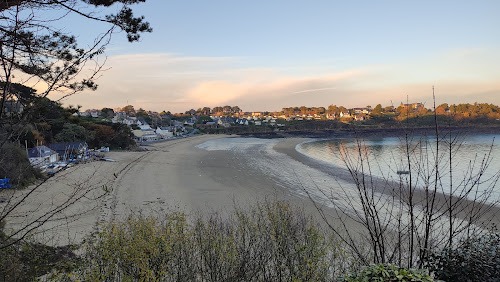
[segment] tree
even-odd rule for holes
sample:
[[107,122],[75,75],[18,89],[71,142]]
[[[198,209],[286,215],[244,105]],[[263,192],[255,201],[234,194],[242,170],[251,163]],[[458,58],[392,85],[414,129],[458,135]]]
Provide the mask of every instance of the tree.
[[114,114],[114,110],[110,108],[105,108],[101,109],[101,115],[106,118],[113,118]]
[[373,116],[380,116],[382,113],[383,109],[381,105],[382,104],[378,104],[372,111],[370,114]]
[[[115,31],[122,30],[126,32],[129,41],[138,41],[141,32],[148,32],[153,31],[143,17],[134,17],[129,5],[146,1],[144,0],[58,0],[18,0],[16,1],[2,1],[0,5],[0,15],[2,19],[0,26],[0,62],[3,70],[0,76],[0,81],[4,86],[1,93],[0,117],[2,115],[3,107],[6,101],[12,98],[13,92],[13,83],[30,84],[38,83],[46,87],[38,96],[45,97],[53,91],[59,91],[69,95],[85,89],[96,89],[95,78],[103,65],[96,60],[98,56],[104,52],[104,48]],[[58,11],[63,11],[67,14],[75,14],[85,18],[102,22],[108,25],[107,31],[97,37],[93,45],[86,49],[78,47],[75,36],[63,33],[55,26],[61,16],[48,16],[47,10]],[[90,8],[109,7],[114,10],[111,6],[116,3],[123,5],[113,14],[101,15]],[[82,67],[89,67],[91,62],[96,63],[93,70],[88,76],[82,77]]]
[[231,106],[227,105],[223,107],[223,112],[226,113],[230,113],[232,109]]
[[[146,1],[144,0],[14,0],[12,1],[0,1],[0,152],[16,152],[16,156],[23,156],[23,161],[16,162],[15,170],[28,171],[31,167],[23,149],[10,150],[16,142],[24,141],[27,133],[42,133],[47,130],[46,140],[57,132],[58,140],[85,139],[85,130],[79,125],[66,122],[72,112],[60,108],[58,101],[70,95],[85,90],[94,90],[98,87],[95,81],[103,69],[102,55],[113,34],[119,31],[125,31],[129,42],[138,41],[141,33],[153,31],[143,17],[135,17],[129,5]],[[29,205],[30,198],[35,197],[46,180],[42,181],[22,192],[15,189],[9,190],[8,201],[0,211],[0,227],[5,220],[18,217],[25,217],[23,224],[7,235],[0,230],[0,251],[17,244],[51,221],[69,222],[76,219],[83,211],[74,212],[69,208],[79,201],[89,201],[85,205],[90,210],[98,204],[97,200],[106,193],[105,187],[97,186],[84,182],[69,185],[65,193],[44,207],[33,207]],[[60,19],[70,14],[100,22],[105,30],[96,32],[96,38],[88,47],[82,48],[77,43],[76,36],[64,32],[57,25]],[[25,107],[13,113],[5,113],[5,106],[8,101],[17,101]],[[55,92],[62,93],[62,98],[57,101],[50,101],[49,95]],[[130,136],[130,129],[120,128],[118,136]],[[0,164],[8,160],[8,154],[1,153]],[[37,84],[38,92],[28,88]],[[22,210],[29,211],[30,218]],[[7,177],[12,171],[1,175]]]
[[120,110],[125,113],[130,116],[135,116],[136,112],[133,106],[132,105],[128,105],[124,107]]
[[209,116],[211,112],[211,111],[210,107],[203,107],[201,111],[202,114],[206,116]]
[[213,114],[214,113],[221,113],[223,110],[223,108],[219,106],[215,107],[212,109]]
[[232,112],[235,113],[239,113],[241,110],[239,106],[234,106],[232,107],[231,108]]
[[327,113],[331,114],[335,114],[341,111],[339,109],[336,105],[330,105],[328,108]]
[[56,141],[61,142],[87,141],[90,137],[90,133],[82,126],[77,125],[69,123],[65,123],[62,131],[58,133],[55,137]]

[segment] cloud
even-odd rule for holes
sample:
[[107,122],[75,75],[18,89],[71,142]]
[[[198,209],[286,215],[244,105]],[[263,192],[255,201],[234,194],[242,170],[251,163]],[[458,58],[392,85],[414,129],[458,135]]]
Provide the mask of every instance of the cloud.
[[[408,96],[411,101],[431,101],[432,93],[432,85],[436,86],[438,100],[451,103],[468,102],[482,101],[500,104],[500,81],[493,79],[499,70],[484,70],[488,75],[478,69],[478,60],[473,64],[475,72],[469,75],[463,69],[467,63],[460,61],[460,71],[454,71],[446,63],[451,61],[450,57],[427,61],[420,60],[403,64],[369,65],[338,70],[311,73],[306,66],[302,71],[295,69],[292,75],[279,66],[251,67],[246,59],[235,57],[189,57],[172,54],[138,54],[114,56],[108,59],[109,68],[98,82],[100,86],[96,92],[79,94],[67,99],[66,104],[81,105],[85,108],[120,107],[129,104],[151,110],[180,112],[205,106],[236,105],[247,111],[266,110],[279,110],[283,107],[294,106],[327,106],[331,104],[344,105],[350,107],[381,104],[398,104]],[[485,58],[479,50],[457,50],[453,56],[477,57]]]
[[303,90],[295,92],[292,94],[297,94],[311,92],[315,92],[327,90],[333,90],[337,88],[335,87],[328,87],[330,88],[325,88],[309,89]]

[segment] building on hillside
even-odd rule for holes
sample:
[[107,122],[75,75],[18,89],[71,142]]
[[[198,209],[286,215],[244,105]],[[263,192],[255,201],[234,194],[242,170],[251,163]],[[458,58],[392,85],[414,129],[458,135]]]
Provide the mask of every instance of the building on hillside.
[[172,132],[169,128],[163,127],[161,127],[156,129],[156,133],[161,139],[165,139],[173,137],[173,130]]
[[336,119],[336,115],[335,114],[331,114],[327,113],[326,116],[326,117],[328,120],[332,120]]
[[140,142],[149,141],[155,141],[160,139],[160,136],[157,134],[151,129],[152,130],[134,130],[132,131],[136,140],[136,141]]
[[36,147],[28,150],[28,157],[31,165],[36,167],[44,165],[47,165],[55,163],[60,160],[59,159],[59,154],[55,151],[45,146],[38,146]]
[[90,112],[78,112],[78,115],[81,117],[90,117],[91,116]]
[[91,117],[94,118],[98,118],[101,114],[101,112],[97,110],[93,110],[89,112]]
[[348,112],[340,112],[339,116],[342,118],[347,118],[351,117],[351,114]]
[[355,114],[369,114],[371,111],[371,109],[365,108],[355,108],[353,109]]
[[229,117],[222,117],[218,120],[218,124],[221,126],[226,127],[230,127],[232,123],[233,125],[234,123],[234,119],[233,119]]
[[145,122],[140,124],[138,123],[137,123],[139,127],[142,131],[154,131],[150,126],[150,125]]
[[174,120],[171,122],[171,126],[172,125],[176,127],[183,127],[183,122],[176,120]]
[[235,124],[244,125],[249,125],[249,123],[247,119],[239,118],[240,119],[236,119]]
[[192,126],[196,123],[197,119],[193,117],[188,119],[184,122],[184,125],[191,126]]
[[401,103],[401,106],[405,108],[411,108],[416,110],[422,108],[424,108],[424,104],[419,102],[416,103],[406,104]]
[[355,115],[354,118],[356,121],[363,121],[367,118],[363,115]]

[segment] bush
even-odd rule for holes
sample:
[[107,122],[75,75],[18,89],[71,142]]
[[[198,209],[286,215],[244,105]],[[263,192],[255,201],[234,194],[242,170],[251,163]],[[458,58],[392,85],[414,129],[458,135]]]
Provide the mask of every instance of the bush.
[[[100,280],[114,281],[118,280],[205,281],[328,281],[344,272],[348,262],[344,254],[334,239],[326,235],[301,212],[282,202],[260,204],[248,211],[238,210],[226,219],[216,213],[188,219],[184,213],[172,212],[164,216],[152,216],[134,215],[123,221],[109,224],[87,241],[83,268],[69,275],[75,279],[95,281]],[[62,273],[56,279],[68,277],[68,273]]]
[[427,266],[434,274],[438,278],[447,281],[498,281],[500,278],[500,234],[495,231],[483,236],[476,238],[462,241],[456,248],[447,248],[438,253],[431,253],[427,259]]
[[55,270],[68,272],[78,264],[78,259],[72,250],[73,246],[53,247],[25,241],[11,242],[15,240],[8,240],[6,235],[0,230],[0,241],[7,245],[12,242],[12,245],[0,248],[0,281],[34,281],[41,276]]
[[26,151],[22,147],[17,144],[13,143],[7,143],[0,147],[0,178],[6,177],[10,179],[10,183],[16,185],[22,186],[26,186],[30,184],[37,179],[41,177],[41,173],[36,169],[32,167],[27,156]]
[[434,281],[431,276],[430,276],[423,270],[408,269],[389,264],[378,264],[365,267],[360,271],[352,274],[343,278],[344,281],[353,282],[358,282],[364,281],[368,282],[375,281]]

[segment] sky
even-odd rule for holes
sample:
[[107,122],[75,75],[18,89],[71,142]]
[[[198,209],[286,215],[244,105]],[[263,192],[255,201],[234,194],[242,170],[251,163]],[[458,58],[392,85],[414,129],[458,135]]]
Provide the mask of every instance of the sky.
[[[333,104],[351,107],[398,105],[402,102],[423,102],[430,107],[432,103],[432,89],[434,85],[437,103],[467,103],[482,102],[500,104],[500,37],[497,30],[500,25],[500,1],[426,1],[333,1],[258,0],[250,1],[203,1],[185,0],[181,1],[147,0],[144,4],[133,5],[134,13],[145,16],[154,29],[152,33],[142,35],[140,42],[128,43],[124,33],[114,35],[106,51],[106,70],[98,80],[99,88],[93,92],[86,91],[65,99],[64,104],[81,105],[83,109],[108,107],[115,108],[130,104],[137,108],[156,111],[182,112],[207,106],[237,105],[245,111],[274,111],[293,106],[327,106]],[[101,23],[86,21],[73,14],[61,22],[65,30],[76,35],[81,43],[89,42],[107,27]]]

